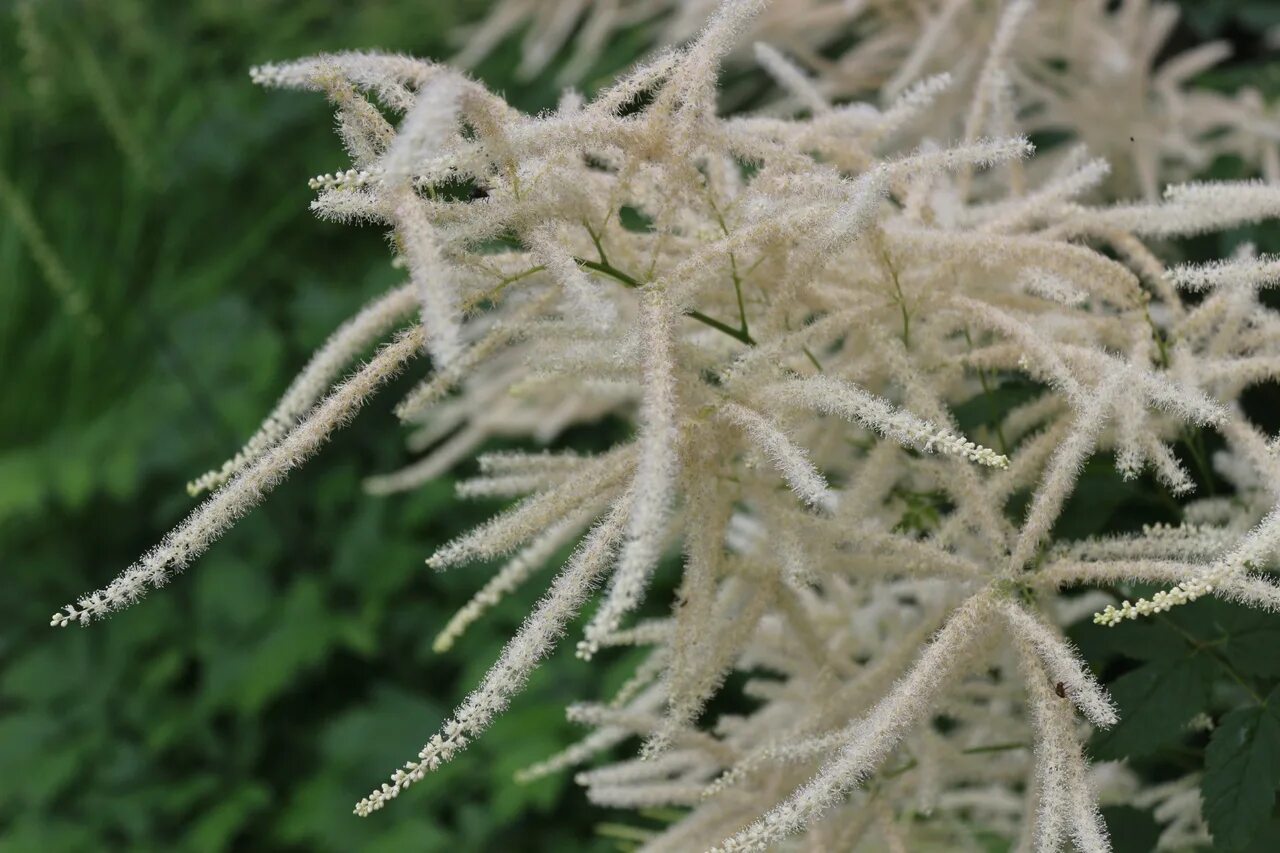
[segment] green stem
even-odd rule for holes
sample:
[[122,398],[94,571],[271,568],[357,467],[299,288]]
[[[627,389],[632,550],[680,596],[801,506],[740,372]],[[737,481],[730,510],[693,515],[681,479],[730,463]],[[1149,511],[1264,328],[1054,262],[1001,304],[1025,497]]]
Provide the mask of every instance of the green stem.
[[1159,360],[1162,367],[1166,369],[1169,367],[1169,356],[1167,346],[1163,336],[1150,314],[1149,307],[1144,308],[1144,315],[1150,329],[1152,337],[1157,345],[1159,356]]
[[545,266],[541,265],[537,265],[501,279],[499,287],[504,287],[510,284],[532,275],[545,270]]
[[974,747],[962,750],[962,754],[981,754],[1015,750],[1027,748],[1028,744],[1021,742],[1009,742],[1005,743]]
[[[1000,446],[1002,455],[1008,456],[1008,446],[1003,432],[1001,415],[992,394],[987,377],[985,369],[979,366],[977,369],[980,382],[989,411],[994,419],[995,430]],[[972,352],[972,342],[969,332],[966,326],[964,333],[968,347]]]
[[[738,271],[735,255],[731,250],[728,254],[731,275],[735,290],[740,317],[741,331],[744,336],[750,336],[741,285],[742,279]],[[715,202],[714,198],[708,196],[708,200],[724,236],[728,238],[730,233],[726,223]]]
[[595,828],[597,834],[601,836],[621,840],[641,842],[646,842],[652,839],[655,833],[646,829],[618,823],[599,823]]
[[538,265],[503,278],[499,282],[495,287],[484,293],[482,297],[475,299],[466,305],[463,309],[468,310],[476,304],[483,301],[495,298],[509,285],[544,270],[544,266]]
[[895,293],[895,299],[899,305],[902,318],[902,337],[905,348],[910,349],[910,317],[898,275],[887,250],[881,245],[880,251],[883,262],[890,275]]
[[584,220],[583,224],[588,232],[593,243],[598,253],[600,259],[600,263],[607,265],[608,260],[599,236],[589,223]]
[[810,362],[819,372],[824,372],[822,365],[807,346],[802,346],[801,349]]
[[741,331],[744,336],[749,336],[749,331],[747,318],[741,284],[741,279],[737,271],[736,261],[734,256],[731,252],[729,256],[731,267],[731,273],[734,286],[740,315]]
[[1183,427],[1184,441],[1200,475],[1205,481],[1208,493],[1211,497],[1217,495],[1211,471],[1206,459],[1202,439],[1202,432],[1200,428]]
[[[756,345],[756,341],[743,329],[736,329],[697,310],[688,310],[686,315],[743,343],[752,346]],[[606,263],[596,262],[581,258],[575,258],[576,262],[583,267],[611,278],[632,289],[640,289],[643,285],[633,277],[617,269]]]
[[[962,750],[960,754],[971,755],[1008,751],[1027,748],[1028,744],[1020,742],[1005,743],[973,747]],[[904,765],[882,774],[885,778],[892,778],[908,772],[918,766],[918,761],[913,757]]]

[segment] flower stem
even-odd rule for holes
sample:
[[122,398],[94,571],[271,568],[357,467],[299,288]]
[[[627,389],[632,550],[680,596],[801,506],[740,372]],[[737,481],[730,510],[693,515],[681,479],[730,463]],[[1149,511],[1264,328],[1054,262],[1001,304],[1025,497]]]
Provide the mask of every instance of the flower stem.
[[[743,343],[752,346],[756,345],[756,341],[751,337],[745,329],[736,329],[697,310],[685,311],[686,315]],[[611,278],[630,288],[637,289],[643,286],[641,282],[608,264],[575,257],[576,262],[583,267]]]

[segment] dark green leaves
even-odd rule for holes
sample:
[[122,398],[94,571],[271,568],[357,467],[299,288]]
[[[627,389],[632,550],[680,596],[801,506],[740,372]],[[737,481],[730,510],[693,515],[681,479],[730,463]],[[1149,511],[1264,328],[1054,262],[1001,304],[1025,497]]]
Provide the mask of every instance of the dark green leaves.
[[1156,848],[1161,829],[1150,812],[1130,806],[1119,805],[1102,808],[1102,813],[1112,840],[1114,853],[1148,853]]
[[[1089,753],[1096,759],[1124,759],[1141,774],[1167,778],[1200,772],[1203,810],[1216,850],[1249,853],[1280,849],[1280,822],[1272,817],[1280,775],[1280,617],[1209,598],[1159,616],[1104,631],[1088,626],[1073,631],[1091,662],[1121,673],[1106,680],[1121,713],[1121,722],[1111,730],[1096,734]],[[1187,724],[1200,713],[1218,722],[1210,735]],[[1123,594],[1145,594],[1145,590],[1124,589]]]
[[1280,713],[1280,688],[1276,688],[1265,705],[1235,710],[1225,715],[1214,732],[1205,751],[1205,772],[1202,784],[1203,810],[1218,850],[1238,850],[1244,848],[1272,813],[1276,789],[1280,782]]
[[1121,723],[1097,737],[1093,751],[1096,758],[1109,759],[1147,755],[1178,740],[1184,733],[1187,722],[1206,707],[1214,671],[1211,662],[1203,656],[1164,660],[1145,664],[1121,676],[1108,686],[1120,710]]
[[1273,614],[1251,611],[1226,636],[1222,652],[1236,669],[1247,676],[1272,677],[1280,676],[1280,620]]

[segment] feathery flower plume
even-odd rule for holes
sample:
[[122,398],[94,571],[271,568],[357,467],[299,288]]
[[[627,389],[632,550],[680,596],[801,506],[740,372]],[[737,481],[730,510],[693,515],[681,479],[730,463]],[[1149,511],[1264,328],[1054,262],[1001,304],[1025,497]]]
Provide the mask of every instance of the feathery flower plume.
[[[504,0],[465,56],[473,61],[530,17],[524,70],[537,71],[584,17],[580,58],[595,55],[612,28],[663,15],[665,48],[591,99],[570,91],[555,111],[530,117],[456,70],[404,56],[346,52],[255,68],[255,82],[324,93],[351,163],[310,180],[317,216],[381,227],[410,279],[368,305],[324,343],[238,455],[191,485],[214,493],[118,579],[53,615],[52,625],[88,624],[171,579],[352,416],[377,388],[425,351],[424,374],[398,407],[415,461],[365,483],[373,494],[410,489],[479,453],[481,474],[460,484],[459,497],[512,497],[513,505],[430,555],[432,569],[502,559],[435,640],[441,650],[562,550],[572,553],[486,677],[419,752],[355,807],[360,816],[377,811],[481,735],[600,591],[577,648],[584,659],[625,645],[641,658],[633,676],[610,700],[572,708],[587,735],[528,774],[560,773],[634,737],[645,759],[606,763],[577,775],[593,801],[628,808],[678,804],[682,815],[644,841],[645,851],[763,850],[795,839],[813,849],[850,849],[869,833],[888,849],[961,848],[977,828],[1037,850],[1107,850],[1073,706],[1095,727],[1113,725],[1117,711],[1060,630],[1107,593],[1062,597],[1065,586],[1173,585],[1152,599],[1107,606],[1094,620],[1109,625],[1210,595],[1280,610],[1280,587],[1262,575],[1280,540],[1276,443],[1246,418],[1238,401],[1249,384],[1280,377],[1280,322],[1258,293],[1278,282],[1276,259],[1245,250],[1222,262],[1167,268],[1169,240],[1280,216],[1275,118],[1242,98],[1186,90],[1187,77],[1219,59],[1216,47],[1159,60],[1171,13],[1156,3],[929,1],[909,16],[884,3],[558,3]],[[1054,536],[1083,464],[1110,457],[1125,477],[1150,469],[1180,499],[1184,524],[1063,543]],[[1197,498],[1175,451],[1189,427],[1214,427],[1224,440],[1214,468],[1235,490],[1230,498]],[[748,61],[753,54],[782,92],[757,113],[723,114],[716,85],[724,66]],[[598,455],[536,451],[571,425],[630,418],[637,431]],[[635,619],[659,563],[679,554],[679,590],[668,617]],[[1198,165],[1235,150],[1273,181],[1194,182]],[[1034,396],[976,426],[962,415],[1014,378]],[[745,713],[721,714],[711,699],[732,688],[751,700]],[[528,451],[485,453],[492,436],[528,439]],[[859,34],[839,57],[817,49],[842,31]],[[1061,140],[1034,152],[1027,135]]]

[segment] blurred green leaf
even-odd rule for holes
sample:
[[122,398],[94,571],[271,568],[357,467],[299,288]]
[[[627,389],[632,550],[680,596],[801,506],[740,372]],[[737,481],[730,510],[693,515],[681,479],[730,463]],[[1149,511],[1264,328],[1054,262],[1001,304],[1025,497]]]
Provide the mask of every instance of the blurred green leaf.
[[1216,850],[1239,850],[1246,846],[1260,827],[1271,815],[1275,800],[1275,791],[1280,782],[1280,715],[1274,702],[1280,702],[1280,688],[1262,706],[1235,710],[1225,715],[1213,733],[1205,752],[1206,761],[1202,787],[1205,816],[1214,838]]
[[1151,812],[1130,806],[1104,806],[1102,813],[1112,840],[1113,853],[1148,853],[1156,848],[1160,833],[1160,828]]

